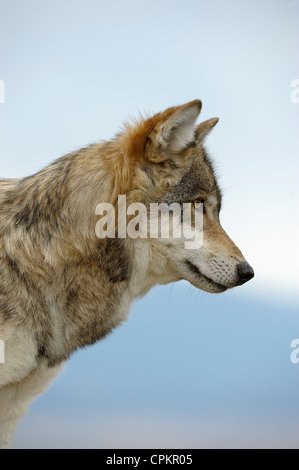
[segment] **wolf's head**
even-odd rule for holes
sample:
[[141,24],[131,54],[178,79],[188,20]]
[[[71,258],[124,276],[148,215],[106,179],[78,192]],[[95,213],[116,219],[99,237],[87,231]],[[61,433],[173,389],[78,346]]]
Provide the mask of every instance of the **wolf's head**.
[[[115,141],[122,148],[125,165],[122,169],[120,178],[123,183],[123,191],[119,189],[122,185],[120,179],[117,185],[119,193],[127,194],[127,203],[142,203],[147,209],[147,221],[152,223],[153,217],[150,210],[153,204],[179,208],[176,214],[176,222],[184,222],[183,209],[189,207],[189,232],[195,233],[199,229],[195,225],[196,219],[201,220],[200,228],[202,237],[201,243],[197,247],[186,248],[188,230],[182,230],[182,236],[174,236],[174,227],[170,230],[168,236],[163,237],[161,227],[158,236],[152,236],[147,224],[147,235],[132,241],[132,246],[138,247],[138,259],[140,264],[147,259],[147,274],[158,283],[166,283],[182,279],[187,280],[195,286],[205,291],[216,293],[245,283],[254,276],[253,270],[237,247],[221,227],[219,216],[221,205],[221,194],[211,162],[203,145],[204,139],[216,124],[219,119],[213,118],[198,125],[195,124],[201,109],[201,101],[195,100],[184,105],[171,108],[150,118],[127,126]],[[174,220],[174,212],[170,211],[171,215],[170,220]],[[159,211],[159,219],[165,221]]]

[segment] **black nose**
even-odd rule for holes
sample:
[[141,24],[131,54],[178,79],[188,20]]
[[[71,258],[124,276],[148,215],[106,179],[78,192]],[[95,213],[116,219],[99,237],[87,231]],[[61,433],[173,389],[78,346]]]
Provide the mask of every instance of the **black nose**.
[[239,281],[237,285],[241,285],[245,283],[254,277],[254,271],[250,265],[246,262],[241,262],[237,267],[238,272],[239,276]]

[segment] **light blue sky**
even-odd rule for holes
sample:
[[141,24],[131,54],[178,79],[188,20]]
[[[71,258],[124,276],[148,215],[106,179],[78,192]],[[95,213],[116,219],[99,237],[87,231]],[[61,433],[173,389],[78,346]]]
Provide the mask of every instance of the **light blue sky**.
[[[220,118],[219,123],[207,141],[207,145],[217,165],[224,193],[223,226],[241,249],[256,271],[255,280],[223,297],[223,313],[228,322],[225,331],[227,340],[217,346],[219,354],[233,338],[244,335],[248,344],[254,344],[255,331],[260,334],[260,312],[268,312],[253,362],[259,372],[255,375],[250,353],[246,353],[249,378],[257,396],[262,376],[271,370],[276,378],[262,383],[264,398],[271,389],[279,390],[279,375],[285,375],[285,388],[298,387],[299,366],[288,371],[289,341],[299,336],[299,327],[293,308],[298,308],[299,264],[298,238],[299,174],[299,105],[291,102],[291,81],[299,77],[299,0],[244,0],[132,1],[53,0],[49,2],[0,0],[0,78],[5,82],[5,103],[0,105],[0,177],[24,176],[33,173],[63,154],[93,142],[111,137],[118,131],[122,123],[140,112],[155,112],[197,98],[203,101],[202,120],[215,116]],[[189,303],[189,287],[183,283],[175,287],[175,299],[192,327],[193,313],[221,307],[210,295],[198,295],[194,304]],[[36,417],[51,410],[51,396],[56,405],[68,402],[62,398],[74,376],[80,377],[85,368],[76,355],[66,378],[57,383],[58,391],[36,403]],[[135,305],[134,312],[161,311],[161,326],[165,329],[171,320],[170,311],[175,306],[167,302],[170,288],[164,287],[154,296]],[[221,386],[220,370],[215,369],[212,380],[208,380],[210,364],[208,360],[201,365],[207,384],[207,394]],[[248,332],[229,313],[230,301],[241,302],[237,304],[242,319],[243,301]],[[279,348],[279,366],[258,361],[271,346]],[[234,378],[240,373],[233,360],[239,352],[231,347],[229,374],[228,394],[233,388]],[[194,339],[182,342],[186,348],[191,341],[195,353],[187,358],[196,367],[195,357],[210,353]],[[283,406],[288,400],[298,410],[297,400],[277,391],[284,420],[292,413]],[[149,368],[161,358],[148,345],[141,367]],[[212,341],[214,323],[207,321],[199,326],[208,330]],[[276,321],[270,314],[274,302],[279,306]],[[19,442],[32,431],[30,420]],[[170,378],[162,389],[171,394]],[[281,334],[285,320],[289,326],[288,334]],[[247,307],[248,299],[254,300],[251,315]],[[145,324],[141,322],[137,334],[143,336]],[[266,334],[267,327],[271,329],[275,345]],[[194,404],[186,389],[182,396]],[[160,301],[168,313],[164,318]],[[179,322],[174,328],[174,335],[180,330]],[[111,382],[111,391],[120,385]],[[116,342],[112,346],[121,354]],[[248,408],[254,414],[254,403]]]

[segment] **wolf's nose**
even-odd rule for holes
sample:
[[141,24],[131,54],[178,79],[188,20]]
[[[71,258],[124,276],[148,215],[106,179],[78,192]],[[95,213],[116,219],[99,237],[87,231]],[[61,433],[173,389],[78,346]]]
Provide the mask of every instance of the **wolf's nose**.
[[254,277],[254,271],[250,265],[246,262],[241,262],[237,267],[238,272],[239,276],[239,280],[238,285],[241,285],[245,283]]

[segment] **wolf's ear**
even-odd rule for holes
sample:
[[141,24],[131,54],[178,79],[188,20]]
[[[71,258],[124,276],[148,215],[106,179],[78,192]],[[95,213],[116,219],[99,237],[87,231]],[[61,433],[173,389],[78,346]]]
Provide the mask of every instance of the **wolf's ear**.
[[210,132],[217,123],[218,123],[219,119],[220,118],[212,118],[208,120],[201,123],[196,127],[195,132],[195,139],[197,143],[201,142]]
[[147,137],[148,145],[147,157],[152,161],[157,162],[162,161],[167,158],[167,152],[176,153],[181,151],[194,141],[195,122],[200,113],[202,105],[201,100],[195,100],[184,105],[175,108],[171,108],[160,114],[158,121],[154,128]]

